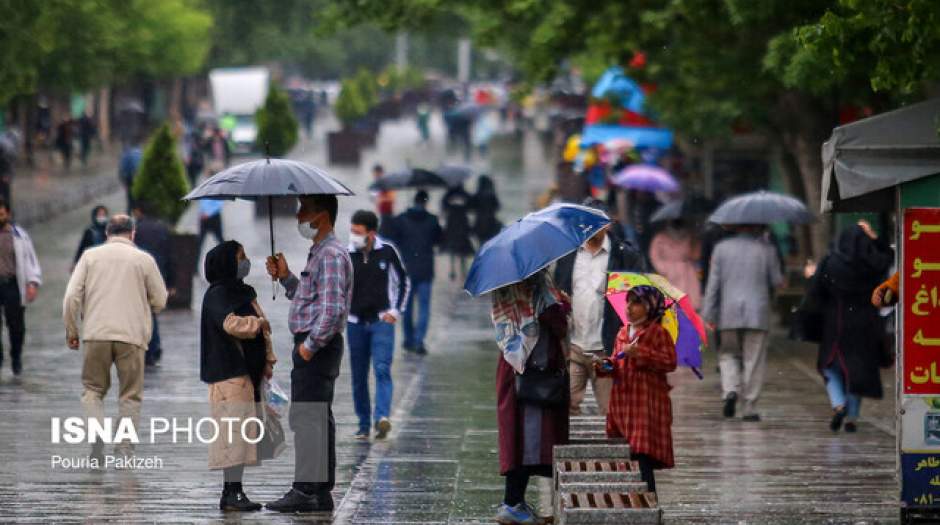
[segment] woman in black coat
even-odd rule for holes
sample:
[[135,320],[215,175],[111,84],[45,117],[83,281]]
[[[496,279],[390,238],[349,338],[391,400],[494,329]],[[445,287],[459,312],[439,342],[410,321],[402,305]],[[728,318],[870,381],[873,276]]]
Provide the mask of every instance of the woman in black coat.
[[458,185],[449,189],[443,197],[441,206],[445,216],[446,223],[444,229],[444,242],[442,247],[443,251],[450,254],[450,279],[454,281],[456,274],[455,262],[459,260],[462,277],[466,277],[466,257],[472,256],[475,252],[471,239],[472,231],[468,214],[472,203],[471,197],[464,189],[462,185]]
[[[270,341],[270,326],[257,302],[255,290],[243,282],[250,270],[250,264],[241,245],[234,241],[226,241],[213,248],[207,255],[205,263],[205,275],[210,284],[203,300],[201,320],[200,359],[200,379],[209,384],[210,413],[221,428],[227,428],[225,421],[235,421],[234,428],[249,429],[243,422],[259,415],[260,410],[262,378],[271,378],[276,360]],[[244,436],[239,430],[229,434],[220,434],[209,446],[209,469],[223,471],[223,488],[219,508],[224,511],[255,511],[261,509],[261,505],[248,499],[242,487],[245,466],[257,465],[259,461],[257,446],[252,442],[258,436]]]
[[502,224],[496,216],[500,208],[500,202],[497,195],[494,182],[489,176],[484,175],[479,178],[477,193],[472,197],[472,206],[475,212],[475,221],[472,228],[480,247],[502,230]]
[[861,397],[880,399],[883,394],[879,368],[885,360],[885,325],[877,310],[871,303],[872,290],[884,279],[894,259],[893,251],[884,240],[878,238],[867,222],[862,221],[842,231],[836,243],[819,265],[811,283],[808,298],[814,309],[822,313],[822,338],[819,349],[817,367],[825,380],[833,411],[830,427],[833,431],[839,431],[844,419],[846,432],[855,432],[860,411]]
[[105,230],[109,220],[109,213],[107,208],[102,205],[96,205],[91,212],[91,224],[85,231],[82,238],[73,261],[73,264],[78,262],[85,250],[103,244],[106,240],[106,235]]

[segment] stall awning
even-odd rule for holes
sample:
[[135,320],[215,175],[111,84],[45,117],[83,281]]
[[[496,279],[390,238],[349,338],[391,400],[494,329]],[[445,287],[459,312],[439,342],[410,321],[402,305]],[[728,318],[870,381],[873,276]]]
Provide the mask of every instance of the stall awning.
[[617,139],[630,141],[637,149],[650,148],[656,148],[664,151],[669,149],[673,142],[673,134],[671,130],[663,128],[641,127],[610,125],[589,125],[584,127],[581,139],[581,147],[586,148],[594,144],[602,144]]
[[[823,174],[821,211],[851,209],[853,202],[872,201],[876,192],[889,189],[903,183],[940,173],[940,97],[834,128],[831,138],[822,145]],[[878,200],[888,196],[885,192]]]

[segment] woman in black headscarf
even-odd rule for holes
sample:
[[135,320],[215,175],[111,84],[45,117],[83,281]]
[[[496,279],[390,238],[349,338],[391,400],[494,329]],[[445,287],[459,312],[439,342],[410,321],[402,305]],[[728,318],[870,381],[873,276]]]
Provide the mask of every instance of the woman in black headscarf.
[[109,220],[109,213],[107,208],[102,205],[96,205],[91,212],[91,223],[84,233],[73,261],[73,264],[78,262],[85,250],[103,244],[106,240],[106,235],[105,230]]
[[819,349],[817,367],[825,380],[833,411],[830,429],[837,432],[845,421],[845,432],[855,432],[860,411],[861,397],[882,398],[883,394],[879,368],[885,364],[885,326],[877,310],[870,302],[872,290],[884,279],[894,259],[893,251],[883,239],[879,239],[867,222],[861,221],[841,231],[836,243],[819,265],[810,285],[807,299],[814,308],[822,313],[822,337]]
[[466,258],[473,255],[475,251],[471,238],[472,230],[468,214],[472,206],[471,197],[465,190],[461,183],[449,189],[442,198],[441,208],[445,215],[443,251],[450,254],[450,279],[454,280],[456,276],[456,264],[459,260],[462,279],[466,277]]
[[483,245],[500,231],[503,225],[496,216],[500,208],[500,203],[493,180],[488,175],[482,175],[479,179],[477,192],[473,195],[471,205],[475,213],[475,219],[473,227],[473,231],[478,241],[479,246]]
[[[242,489],[244,466],[258,464],[257,446],[247,441],[256,439],[261,429],[252,424],[232,423],[234,430],[229,437],[227,418],[247,419],[259,416],[261,378],[271,378],[275,359],[270,341],[270,326],[257,302],[255,290],[243,282],[250,270],[250,264],[241,245],[234,241],[226,241],[213,248],[207,255],[205,263],[205,274],[210,284],[202,302],[200,374],[202,381],[208,383],[211,412],[221,430],[216,440],[209,445],[209,469],[223,469],[224,486],[219,506],[222,511],[252,511],[261,509],[261,505],[250,501]],[[254,435],[242,436],[242,427]]]

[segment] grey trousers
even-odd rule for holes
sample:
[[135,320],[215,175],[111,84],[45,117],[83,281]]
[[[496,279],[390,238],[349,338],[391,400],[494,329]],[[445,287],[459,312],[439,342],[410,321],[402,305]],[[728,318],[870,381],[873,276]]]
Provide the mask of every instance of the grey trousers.
[[737,393],[744,400],[743,415],[749,415],[756,414],[756,404],[761,392],[766,372],[766,361],[768,332],[763,330],[743,329],[722,330],[720,334],[721,342],[719,349],[719,363],[721,375],[722,391],[722,396],[724,400],[732,393]]

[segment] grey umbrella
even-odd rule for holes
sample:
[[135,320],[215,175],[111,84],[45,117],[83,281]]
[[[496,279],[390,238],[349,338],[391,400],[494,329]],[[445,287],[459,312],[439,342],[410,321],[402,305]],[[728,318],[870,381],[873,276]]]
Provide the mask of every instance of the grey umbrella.
[[768,224],[780,222],[797,223],[807,223],[812,222],[814,218],[803,202],[793,197],[763,190],[736,196],[726,201],[716,209],[709,218],[709,222],[720,224]]
[[371,184],[369,188],[371,191],[386,190],[405,188],[419,188],[431,186],[438,186],[443,187],[448,185],[446,180],[434,172],[420,168],[410,168],[406,170],[390,173],[381,177]]
[[232,200],[236,199],[255,200],[268,197],[269,219],[269,229],[271,244],[271,255],[275,254],[273,219],[273,197],[298,197],[306,195],[354,195],[350,189],[317,167],[301,162],[283,159],[262,159],[236,165],[216,174],[203,182],[183,198],[183,200],[198,200],[202,199],[223,200]]

